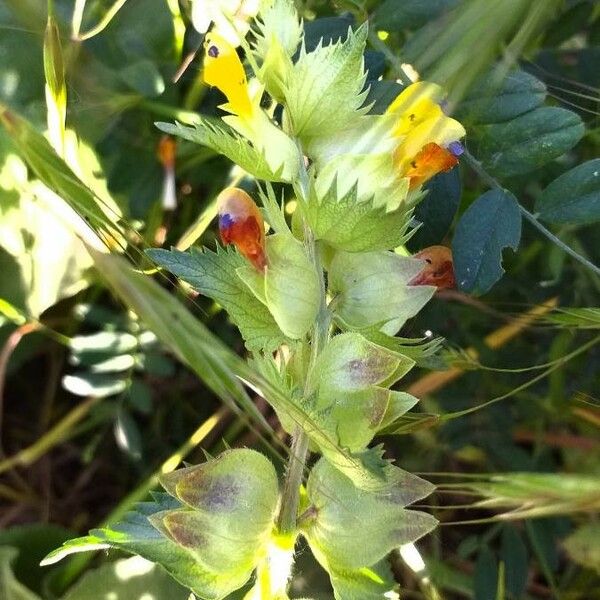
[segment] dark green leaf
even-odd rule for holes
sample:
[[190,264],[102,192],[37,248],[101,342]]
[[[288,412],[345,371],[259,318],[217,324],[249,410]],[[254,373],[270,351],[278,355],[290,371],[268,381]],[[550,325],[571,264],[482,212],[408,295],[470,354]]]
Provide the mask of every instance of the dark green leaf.
[[119,410],[114,427],[114,433],[117,444],[121,450],[135,460],[139,460],[142,456],[142,440],[140,431],[134,419],[124,410]]
[[408,247],[412,250],[416,250],[440,243],[450,228],[460,203],[462,188],[459,168],[454,168],[447,172],[438,174],[426,184],[425,188],[428,192],[424,199],[416,206],[414,217],[423,225],[413,234],[408,243]]
[[304,23],[304,44],[307,51],[311,52],[316,49],[319,44],[326,45],[337,42],[338,40],[345,41],[348,35],[348,29],[354,25],[354,18],[350,15],[318,18],[311,21],[306,20]]
[[474,600],[491,600],[496,598],[496,594],[498,578],[498,571],[496,559],[486,545],[480,552],[476,562],[474,580]]
[[387,108],[404,88],[402,85],[393,81],[383,80],[372,82],[370,85],[369,92],[365,101],[365,105],[372,105],[368,114],[384,114]]
[[397,31],[406,29],[413,30],[421,27],[447,10],[458,4],[458,0],[385,0],[376,10],[373,17],[373,27],[378,30],[391,31]]
[[512,525],[508,525],[503,528],[502,535],[500,558],[504,562],[505,568],[505,579],[507,591],[515,598],[521,598],[526,588],[528,575],[528,554],[527,549],[520,534],[516,528]]
[[502,252],[504,248],[509,247],[516,251],[519,244],[521,233],[521,215],[516,201],[512,194],[498,190],[491,190],[480,197],[464,212],[457,226],[452,245],[452,249],[456,279],[459,289],[478,295],[485,293],[498,281],[504,272],[502,266]]
[[481,126],[477,131],[477,154],[489,171],[499,177],[506,177],[531,171],[570,150],[583,136],[585,129],[581,119],[576,113],[562,108],[552,107],[541,107],[504,123]]
[[600,159],[594,159],[578,166],[565,173],[549,184],[536,201],[535,209],[543,220],[554,223],[577,224],[588,224],[600,221]]
[[455,117],[460,120],[483,124],[501,123],[517,117],[542,105],[546,97],[546,86],[539,79],[524,71],[518,70],[508,74],[502,80],[492,73],[476,83],[465,98],[461,101],[456,110]]

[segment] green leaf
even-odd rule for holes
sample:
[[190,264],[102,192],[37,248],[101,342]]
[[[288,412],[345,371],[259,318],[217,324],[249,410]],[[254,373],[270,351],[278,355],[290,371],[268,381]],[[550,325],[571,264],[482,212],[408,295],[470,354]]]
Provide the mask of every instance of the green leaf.
[[62,380],[62,384],[65,389],[76,396],[85,397],[91,396],[98,398],[102,398],[114,395],[122,392],[128,387],[127,379],[110,374],[80,373],[76,375],[65,375]]
[[375,207],[371,201],[358,202],[356,186],[342,197],[338,198],[335,182],[321,200],[312,197],[306,210],[306,217],[317,239],[324,241],[335,249],[351,252],[364,252],[391,249],[404,244],[408,237],[407,232],[410,221],[410,210],[402,206],[388,213],[385,206]]
[[497,562],[494,556],[486,545],[479,553],[475,567],[474,582],[474,596],[475,600],[489,600],[496,597],[496,592],[498,584],[498,571]]
[[290,73],[284,89],[286,110],[285,117],[290,123],[292,131],[306,144],[315,138],[324,137],[331,135],[347,126],[355,118],[366,111],[361,108],[366,97],[366,92],[362,91],[366,77],[363,55],[367,33],[367,26],[363,25],[355,32],[349,31],[347,39],[325,46],[318,46],[313,52],[307,52],[305,47],[301,48],[300,56]]
[[329,269],[329,289],[334,295],[334,314],[340,318],[349,329],[359,329],[371,327],[377,324],[383,324],[382,330],[391,335],[397,333],[407,320],[417,314],[435,293],[436,288],[431,286],[411,286],[407,284],[423,269],[424,263],[419,260],[400,256],[392,252],[354,253],[339,252],[334,256]]
[[547,91],[544,83],[532,75],[524,71],[516,70],[500,78],[497,73],[493,72],[476,82],[467,95],[459,104],[454,115],[458,120],[481,124],[499,123],[513,119],[538,107],[544,103]]
[[402,481],[398,481],[386,491],[379,493],[360,490],[346,477],[322,458],[310,473],[307,485],[308,498],[315,509],[314,517],[306,522],[302,529],[316,558],[326,568],[353,570],[374,565],[399,545],[413,542],[434,529],[437,522],[430,514],[404,509],[406,505],[429,494],[432,489],[431,485],[410,474],[403,472]]
[[521,598],[527,586],[529,558],[527,548],[517,528],[511,525],[507,525],[502,529],[501,548],[500,557],[505,566],[506,576],[506,587],[512,597],[517,598]]
[[281,332],[269,310],[252,294],[250,290],[236,274],[236,270],[246,265],[245,260],[230,247],[213,252],[207,249],[200,251],[193,249],[187,252],[175,250],[151,249],[147,250],[148,256],[157,263],[185,281],[201,293],[212,298],[222,306],[239,329],[250,351],[272,351],[285,342],[285,337]]
[[575,532],[565,539],[563,543],[569,555],[574,561],[583,566],[594,570],[600,575],[600,546],[597,541],[600,537],[600,524],[596,523],[589,523],[579,527]]
[[535,208],[541,219],[552,223],[585,225],[600,221],[600,159],[594,159],[577,166],[559,177],[548,185],[536,201]]
[[134,511],[127,513],[121,522],[106,528],[94,530],[87,536],[68,541],[60,548],[49,554],[43,561],[43,565],[52,564],[73,553],[110,548],[114,548],[138,555],[152,562],[159,563],[171,574],[173,578],[202,598],[209,600],[220,600],[243,584],[250,577],[251,569],[244,571],[236,569],[231,571],[223,569],[213,570],[203,563],[200,557],[166,537],[155,527],[151,524],[150,519],[165,512],[180,509],[179,503],[166,494],[154,494],[154,501],[136,504]]
[[302,244],[290,234],[277,233],[266,238],[266,250],[268,258],[268,266],[265,273],[264,283],[265,299],[269,310],[283,333],[292,339],[302,338],[314,324],[320,307],[320,288],[319,277]]
[[118,447],[132,459],[137,460],[141,459],[142,455],[142,436],[136,422],[124,409],[118,410],[117,418],[114,425],[114,434]]
[[378,30],[391,31],[414,30],[419,28],[434,19],[447,10],[458,4],[458,0],[428,0],[424,3],[423,0],[386,0],[378,6],[373,16],[373,27]]
[[147,59],[143,59],[127,65],[118,71],[119,76],[127,86],[144,97],[149,98],[160,96],[165,91],[165,82],[155,63]]
[[12,572],[11,565],[19,552],[15,548],[4,546],[0,546],[0,594],[3,599],[8,600],[40,600],[40,598],[17,580]]
[[407,244],[410,250],[419,250],[432,245],[440,244],[448,232],[453,221],[459,206],[462,192],[462,188],[459,168],[454,168],[447,172],[438,174],[425,184],[424,188],[428,193],[416,206],[414,216],[422,225],[413,234]]
[[103,598],[113,598],[117,600],[149,600],[150,598],[176,600],[189,600],[189,590],[179,585],[158,565],[152,563],[140,557],[132,557],[108,563],[86,573],[69,591],[61,600],[91,600]]
[[513,195],[508,192],[497,190],[491,190],[479,197],[463,214],[456,228],[452,244],[452,250],[456,280],[459,289],[478,295],[485,293],[498,281],[504,272],[502,266],[502,252],[505,247],[509,247],[516,251],[519,244],[521,233],[521,217],[518,205]]
[[583,136],[585,129],[580,117],[574,112],[559,107],[541,107],[504,123],[480,126],[476,131],[477,137],[477,154],[488,171],[499,177],[508,177],[534,170],[571,149]]
[[203,117],[193,126],[186,126],[179,123],[172,124],[161,122],[155,124],[162,131],[210,148],[224,155],[248,173],[259,179],[270,181],[284,181],[281,177],[281,169],[275,173],[269,165],[264,155],[238,134],[231,128],[219,120]]

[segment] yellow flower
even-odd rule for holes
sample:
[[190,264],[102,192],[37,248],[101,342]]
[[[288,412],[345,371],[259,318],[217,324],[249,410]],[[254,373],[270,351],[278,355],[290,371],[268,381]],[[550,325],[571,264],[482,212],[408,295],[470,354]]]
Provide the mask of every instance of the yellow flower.
[[242,63],[235,49],[225,38],[213,31],[206,35],[204,65],[204,79],[207,84],[217,87],[226,97],[228,102],[220,107],[232,114],[222,117],[224,121],[245,138],[264,156],[270,168],[285,181],[291,180],[298,171],[300,160],[297,145],[269,117],[260,105],[263,88],[261,87],[251,96],[249,86]]
[[243,66],[234,47],[224,38],[216,33],[212,32],[206,35],[205,45],[204,78],[205,82],[220,89],[228,99],[228,105],[223,106],[230,112],[244,118],[252,116],[252,104],[250,99],[247,80]]
[[[465,135],[464,127],[457,121],[445,115],[439,103],[443,100],[443,89],[438,85],[427,82],[417,82],[404,89],[387,109],[387,114],[397,115],[397,120],[391,134],[398,139],[399,143],[394,151],[394,161],[401,173],[411,178],[411,188],[421,184],[439,171],[447,170],[457,163],[454,153],[447,149]],[[456,149],[460,154],[460,146]]]

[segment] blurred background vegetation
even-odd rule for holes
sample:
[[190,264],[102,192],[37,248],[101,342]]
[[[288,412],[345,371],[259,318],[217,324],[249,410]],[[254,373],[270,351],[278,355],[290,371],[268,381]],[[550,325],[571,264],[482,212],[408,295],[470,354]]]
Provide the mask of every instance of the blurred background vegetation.
[[[575,259],[524,219],[518,252],[504,251],[504,277],[482,296],[455,289],[442,292],[401,333],[406,336],[443,336],[444,351],[424,369],[414,370],[402,386],[423,400],[401,431],[384,438],[389,456],[440,486],[426,503],[443,525],[419,546],[428,568],[415,574],[398,556],[392,561],[406,598],[600,598],[600,352],[594,336],[600,327],[600,310],[573,310],[599,305],[600,277],[587,263],[600,264],[599,191],[596,186],[582,215],[545,223],[581,260]],[[118,517],[156,485],[157,473],[174,468],[182,458],[194,464],[228,446],[254,446],[281,457],[284,437],[272,412],[259,397],[254,402],[272,429],[267,433],[248,412],[227,405],[170,354],[149,329],[110,293],[79,240],[59,197],[44,184],[39,170],[32,170],[5,128],[0,133],[0,588],[12,598],[99,598],[118,581],[116,556],[79,559],[42,571],[38,560],[63,540]],[[425,225],[410,242],[411,252],[436,243],[457,244],[459,218],[490,185],[486,172],[508,187],[524,210],[534,214],[543,189],[565,171],[598,157],[600,133],[600,7],[592,0],[549,1],[405,0],[306,1],[298,5],[305,22],[307,45],[344,36],[348,27],[369,18],[372,44],[365,57],[376,107],[385,107],[408,65],[450,87],[449,105],[467,124],[467,149],[484,162],[465,160],[449,175],[436,180],[420,216]],[[70,167],[93,190],[119,234],[117,243],[140,269],[152,269],[142,250],[155,246],[186,248],[197,238],[210,247],[215,238],[213,198],[234,177],[251,191],[254,184],[213,151],[181,140],[176,145],[174,209],[164,140],[154,121],[194,122],[195,112],[217,115],[221,97],[201,83],[201,36],[191,25],[189,2],[174,0],[59,0],[54,7],[66,76],[67,112],[64,146]],[[47,16],[46,3],[39,0],[0,0],[0,102],[42,132],[48,130],[43,51]],[[520,129],[497,129],[542,104],[569,109],[585,123],[585,132],[543,161],[509,145]],[[243,342],[220,308],[160,273],[157,280],[177,293],[195,315],[231,347],[243,354]],[[528,92],[510,98],[515,113],[506,115],[492,102],[507,83],[497,84],[477,111],[469,101],[494,65],[517,71]],[[158,598],[188,597],[157,569],[137,574],[117,598],[136,599],[149,590]],[[301,556],[302,574],[294,583],[295,596],[332,597],[323,574]],[[493,146],[503,134],[509,138],[504,147]],[[491,159],[504,151],[499,168]],[[490,406],[458,415],[490,401]]]

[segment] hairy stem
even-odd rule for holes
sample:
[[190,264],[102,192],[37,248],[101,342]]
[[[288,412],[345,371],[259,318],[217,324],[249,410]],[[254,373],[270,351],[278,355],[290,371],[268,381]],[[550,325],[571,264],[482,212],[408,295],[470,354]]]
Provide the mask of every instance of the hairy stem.
[[[308,450],[309,439],[301,423],[297,423],[293,432],[291,450],[282,495],[281,505],[277,523],[279,531],[282,535],[293,534],[296,530],[300,492]],[[318,356],[327,342],[330,326],[330,314],[327,307],[325,282],[323,269],[313,233],[305,221],[304,232],[307,251],[316,271],[319,275],[321,303],[319,313],[312,331],[310,342],[310,358],[306,369],[305,386],[305,394],[310,393],[311,375]]]
[[290,455],[282,495],[281,507],[278,519],[278,528],[280,533],[284,535],[291,534],[295,531],[299,502],[299,492],[303,477],[305,463],[308,451],[308,437],[301,425],[296,425],[293,435],[293,439],[290,451]]

